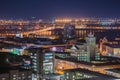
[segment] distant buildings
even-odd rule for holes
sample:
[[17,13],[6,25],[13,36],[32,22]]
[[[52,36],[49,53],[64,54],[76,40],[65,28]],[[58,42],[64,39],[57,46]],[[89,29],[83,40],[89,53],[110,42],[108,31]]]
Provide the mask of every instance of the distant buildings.
[[[73,24],[75,24],[76,28],[76,33],[78,38],[85,38],[90,31],[93,33],[99,32],[102,33],[107,31],[105,30],[115,30],[119,31],[120,29],[120,19],[102,18],[71,18],[73,19],[67,18],[62,18],[58,19],[55,19],[54,23],[43,21],[38,19],[34,20],[28,19],[30,20],[0,20],[0,34],[1,32],[0,36],[16,36],[17,33],[17,36],[23,35],[21,36],[25,37],[23,36],[28,36],[30,34],[34,34],[42,36],[50,36],[56,34],[53,31],[55,26],[55,28],[58,28],[62,29],[64,28],[64,24],[68,23]],[[49,27],[49,30],[45,30],[45,28],[48,29]]]
[[65,24],[64,29],[64,37],[66,40],[75,39],[76,38],[75,25],[67,24]]
[[106,56],[107,56],[120,57],[120,45],[116,44],[104,44],[103,47],[105,51],[104,53],[103,51],[103,55]]
[[[1,51],[7,52],[11,52],[11,55],[15,55],[11,58],[10,54],[4,56],[4,54],[0,54],[0,61],[1,67],[7,67],[8,65],[12,66],[16,65],[21,67],[19,69],[17,68],[7,70],[0,70],[0,80],[9,80],[9,78],[12,80],[18,80],[16,79],[22,80],[27,79],[27,80],[31,79],[31,76],[34,80],[41,79],[49,79],[51,78],[52,80],[57,79],[57,80],[62,79],[64,80],[63,75],[58,75],[63,73],[65,76],[65,80],[86,79],[86,80],[90,79],[92,80],[97,79],[102,77],[105,78],[101,80],[113,78],[117,79],[110,76],[104,77],[107,75],[103,75],[103,74],[107,74],[119,77],[119,73],[117,72],[112,72],[107,69],[111,69],[118,68],[120,67],[120,58],[119,60],[120,52],[120,38],[116,38],[115,41],[109,41],[105,38],[101,40],[100,41],[100,45],[98,46],[99,40],[101,38],[102,38],[107,35],[107,37],[111,38],[111,34],[115,35],[119,33],[120,28],[120,24],[115,24],[108,21],[108,22],[92,20],[92,21],[85,19],[83,19],[79,21],[77,20],[73,21],[69,20],[65,20],[65,23],[62,24],[63,21],[60,20],[60,22],[58,25],[57,23],[51,24],[46,23],[41,26],[38,26],[41,24],[37,23],[38,24],[35,29],[26,29],[22,31],[22,27],[20,30],[23,34],[28,35],[28,36],[19,38],[20,35],[16,35],[19,37],[6,38],[0,39],[0,47]],[[10,36],[7,31],[4,35]],[[67,42],[66,44],[61,40],[65,40]],[[101,74],[96,73],[97,71],[98,72],[103,73]],[[18,25],[22,26],[22,23]],[[20,60],[18,57],[16,56],[20,56]],[[66,73],[64,74],[63,69]],[[72,22],[68,24],[67,22]],[[40,28],[38,30],[38,27],[42,27]],[[69,70],[64,70],[68,68]],[[76,38],[80,38],[81,39],[76,39]],[[99,52],[99,47],[100,46],[100,50]],[[71,23],[75,23],[74,25]],[[114,33],[111,32],[116,32]],[[60,73],[58,74],[55,73]]]
[[101,39],[100,44],[100,51],[102,55],[107,56],[116,57],[120,57],[120,37],[119,39],[116,35],[116,38],[112,40],[110,40],[106,38]]
[[[55,63],[56,67],[56,70],[59,74],[59,71],[62,71],[66,69],[73,69],[78,68],[87,69],[91,71],[95,71],[103,74],[106,74],[106,69],[108,69],[119,68],[120,66],[120,61],[119,63],[120,59],[118,58],[106,57],[102,57],[98,60],[90,61],[92,62],[85,61],[85,59],[81,61],[78,60],[77,57],[70,56],[68,53],[63,56],[64,55],[59,56],[61,55],[58,55],[59,53],[56,55],[56,60],[55,58],[56,64]],[[83,58],[85,58],[84,56]]]
[[98,45],[96,43],[96,39],[93,34],[90,33],[90,35],[89,33],[87,38],[86,36],[86,41],[84,42],[78,42],[75,44],[71,46],[73,47],[66,49],[66,52],[70,52],[71,53],[71,57],[72,55],[77,57],[78,61],[84,61],[91,62],[91,61],[100,59],[100,54],[98,49]]
[[[119,58],[109,57],[101,56],[98,46],[96,43],[96,39],[93,34],[90,33],[88,36],[87,38],[86,36],[86,40],[85,43],[82,39],[80,43],[80,41],[75,43],[75,44],[67,46],[65,50],[65,52],[55,52],[56,60],[55,59],[56,63],[56,69],[58,72],[59,74],[59,70],[70,69],[78,68],[87,69],[91,71],[95,71],[105,74],[106,69],[118,68],[120,67],[119,62],[120,64],[120,60]],[[72,79],[70,75],[69,77]]]
[[14,54],[20,55],[24,55],[24,49],[26,48],[25,44],[22,45],[19,41],[19,44],[17,40],[16,42],[14,38],[10,39],[6,40],[8,39],[5,40],[1,40],[0,43],[1,44],[0,47],[0,52],[10,52]]

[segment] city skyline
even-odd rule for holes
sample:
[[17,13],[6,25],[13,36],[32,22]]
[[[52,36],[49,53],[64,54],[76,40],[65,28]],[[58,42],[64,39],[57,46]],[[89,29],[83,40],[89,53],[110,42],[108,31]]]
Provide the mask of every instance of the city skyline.
[[36,1],[30,0],[14,0],[10,1],[6,0],[1,0],[0,5],[1,12],[0,14],[0,18],[10,19],[11,18],[25,18],[36,17],[44,19],[50,19],[58,17],[73,17],[71,18],[76,17],[74,18],[83,17],[102,17],[109,18],[107,17],[114,18],[119,18],[120,14],[119,7],[120,9],[119,3],[120,5],[120,1],[118,0],[50,0],[52,1],[44,0],[34,0]]
[[119,11],[120,5],[120,0],[0,0],[0,46],[0,80],[120,80],[120,9]]

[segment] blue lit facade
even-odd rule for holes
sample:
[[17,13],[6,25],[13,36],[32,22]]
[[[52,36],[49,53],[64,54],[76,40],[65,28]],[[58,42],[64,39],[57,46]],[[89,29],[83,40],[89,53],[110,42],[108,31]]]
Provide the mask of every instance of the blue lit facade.
[[38,75],[43,76],[50,73],[54,73],[54,56],[53,52],[52,52],[47,48],[34,48],[30,49],[30,55],[32,59],[32,66],[35,79],[36,78],[37,78]]

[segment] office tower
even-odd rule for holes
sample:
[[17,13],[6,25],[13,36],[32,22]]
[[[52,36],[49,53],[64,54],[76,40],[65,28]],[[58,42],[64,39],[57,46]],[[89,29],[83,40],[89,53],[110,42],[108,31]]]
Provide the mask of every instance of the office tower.
[[65,24],[64,29],[64,37],[66,40],[75,39],[76,38],[75,25],[67,24]]
[[54,73],[54,56],[53,52],[51,52],[49,48],[31,48],[29,49],[28,50],[28,51],[32,59],[32,64],[34,76],[36,78],[38,78],[38,76],[44,77],[42,76],[49,74]]
[[95,60],[95,56],[96,50],[95,52],[96,46],[96,39],[92,33],[90,33],[86,39],[87,45],[87,49],[89,57],[90,55],[90,60]]

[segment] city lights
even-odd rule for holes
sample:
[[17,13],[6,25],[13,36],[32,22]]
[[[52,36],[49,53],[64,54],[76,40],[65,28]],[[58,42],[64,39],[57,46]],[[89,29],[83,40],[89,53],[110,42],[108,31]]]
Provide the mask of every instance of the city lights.
[[120,80],[120,9],[119,11],[120,5],[120,0],[2,0],[0,3],[0,11],[1,9],[0,16],[0,80]]

